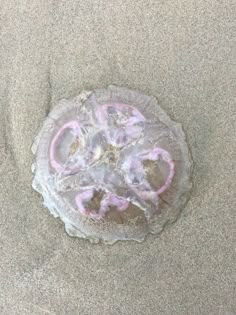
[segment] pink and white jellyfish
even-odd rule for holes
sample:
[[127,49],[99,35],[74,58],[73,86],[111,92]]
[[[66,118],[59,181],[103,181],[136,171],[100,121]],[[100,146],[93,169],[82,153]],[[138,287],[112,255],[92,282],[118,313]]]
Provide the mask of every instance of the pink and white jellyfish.
[[159,106],[155,98],[125,88],[110,86],[106,89],[100,89],[89,92],[84,92],[77,97],[67,100],[62,100],[49,114],[35,140],[32,150],[35,155],[33,188],[43,195],[44,204],[55,217],[59,216],[64,221],[66,230],[69,235],[88,239],[93,242],[101,240],[112,244],[118,240],[131,240],[142,241],[148,233],[159,233],[167,223],[175,221],[188,199],[191,186],[191,175],[192,163],[181,125],[171,120]]

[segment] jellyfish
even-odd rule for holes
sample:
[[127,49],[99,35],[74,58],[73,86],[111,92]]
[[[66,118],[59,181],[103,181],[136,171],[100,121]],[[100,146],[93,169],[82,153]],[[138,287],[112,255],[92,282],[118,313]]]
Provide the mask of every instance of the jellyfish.
[[65,224],[65,230],[69,235],[87,239],[95,243],[101,241],[112,244],[120,240],[131,240],[142,242],[149,233],[155,234],[160,233],[166,225],[173,222],[177,219],[189,198],[191,189],[192,161],[183,130],[180,124],[175,122],[163,111],[154,97],[122,87],[111,85],[106,88],[82,92],[79,96],[69,99],[63,99],[55,106],[45,119],[32,147],[34,158],[32,169],[34,175],[32,187],[42,195],[44,204],[55,217],[59,217]]

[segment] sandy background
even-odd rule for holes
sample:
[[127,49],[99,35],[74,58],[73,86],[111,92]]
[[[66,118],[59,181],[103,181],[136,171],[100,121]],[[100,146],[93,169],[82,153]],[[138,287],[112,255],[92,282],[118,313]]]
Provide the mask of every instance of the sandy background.
[[[235,165],[236,95],[236,10],[235,1],[175,0],[109,0],[60,0],[56,1],[36,0],[1,0],[0,97],[0,315],[24,314],[111,315],[123,314],[128,315],[179,315],[236,315],[236,217],[236,169]],[[177,223],[168,228],[158,237],[151,236],[143,243],[118,243],[114,246],[92,245],[86,241],[68,237],[61,222],[49,215],[48,211],[42,207],[40,196],[31,189],[32,176],[30,170],[32,159],[30,146],[44,117],[60,98],[77,95],[81,90],[105,86],[109,84],[117,84],[140,90],[157,97],[161,105],[174,120],[181,122],[185,130],[195,163],[194,186],[191,199]]]

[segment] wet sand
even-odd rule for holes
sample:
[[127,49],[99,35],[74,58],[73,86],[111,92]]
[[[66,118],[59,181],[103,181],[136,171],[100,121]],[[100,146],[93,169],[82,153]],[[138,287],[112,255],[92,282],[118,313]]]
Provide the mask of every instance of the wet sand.
[[[236,199],[235,186],[236,182],[235,153],[236,48],[233,31],[236,16],[234,2],[230,0],[224,2],[188,1],[120,1],[82,1],[74,0],[45,2],[37,0],[1,1],[0,92],[0,217],[0,311],[1,315],[26,314],[114,315],[193,314],[236,315],[235,298],[235,264],[236,224],[235,215]],[[103,87],[114,84],[140,90],[157,97],[161,106],[172,118],[183,125],[195,165],[191,198],[178,221],[158,236],[149,236],[144,243],[120,242],[112,246],[100,244],[92,245],[87,241],[69,237],[64,231],[64,224],[58,219],[54,219],[43,206],[40,196],[31,188],[32,176],[31,172],[32,156],[30,149],[33,140],[44,118],[60,98],[76,96],[82,90]]]

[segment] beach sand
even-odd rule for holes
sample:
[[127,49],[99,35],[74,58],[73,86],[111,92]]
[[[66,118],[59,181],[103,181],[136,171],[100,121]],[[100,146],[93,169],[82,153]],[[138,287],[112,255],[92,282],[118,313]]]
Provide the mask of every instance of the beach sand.
[[[113,315],[152,315],[157,314],[174,315],[232,315],[236,314],[236,252],[236,192],[235,141],[236,119],[236,54],[235,31],[236,9],[234,0],[219,1],[171,0],[163,1],[81,0],[41,1],[37,0],[7,1],[1,0],[0,95],[0,250],[0,315],[24,314]],[[46,115],[59,99],[78,95],[82,90],[106,87],[109,83],[140,90],[157,97],[161,106],[172,118],[183,125],[194,161],[193,189],[190,200],[176,223],[167,227],[161,235],[148,237],[144,243],[120,242],[112,246],[100,244],[94,246],[87,241],[70,237],[65,233],[63,223],[58,219],[53,218],[42,204],[42,199],[31,187],[32,178],[31,167],[33,157],[30,148],[34,138]]]

